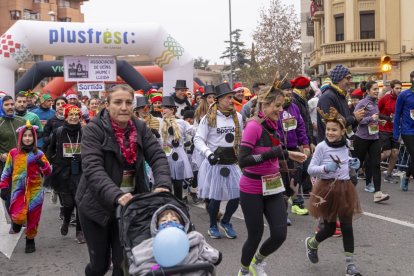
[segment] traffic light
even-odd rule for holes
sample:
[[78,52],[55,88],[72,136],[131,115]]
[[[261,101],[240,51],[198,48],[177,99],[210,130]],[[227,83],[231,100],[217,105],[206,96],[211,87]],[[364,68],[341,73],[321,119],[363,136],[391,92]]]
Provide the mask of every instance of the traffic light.
[[385,55],[381,57],[381,72],[386,73],[391,71],[392,67],[391,62],[391,60],[390,56],[386,55]]

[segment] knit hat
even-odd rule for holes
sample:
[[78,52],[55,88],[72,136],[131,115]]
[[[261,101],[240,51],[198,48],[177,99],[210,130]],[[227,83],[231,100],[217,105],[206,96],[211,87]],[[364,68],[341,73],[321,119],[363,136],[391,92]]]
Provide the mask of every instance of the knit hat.
[[42,104],[50,99],[52,99],[52,97],[48,94],[44,94],[40,96],[39,100],[41,104]]
[[63,105],[64,111],[64,117],[66,120],[70,113],[77,113],[79,114],[79,118],[81,118],[82,115],[81,110],[78,106],[73,105],[69,104],[65,104]]
[[238,82],[234,83],[233,87],[233,91],[235,92],[239,92],[242,91],[243,93],[244,88],[242,87],[242,83]]
[[292,80],[291,81],[291,85],[295,88],[300,89],[304,89],[310,86],[310,80],[307,78],[303,76],[300,76]]
[[38,126],[33,126],[31,125],[29,120],[27,120],[25,125],[19,127],[16,131],[18,134],[18,142],[17,146],[19,151],[21,150],[23,145],[22,142],[23,135],[26,130],[31,130],[32,135],[34,140],[32,145],[34,149],[36,146],[37,148],[37,138],[36,131],[38,128]]
[[158,90],[154,89],[150,89],[148,92],[148,97],[151,104],[152,104],[158,101],[162,102],[162,93],[159,93]]
[[67,100],[75,98],[78,99],[78,94],[74,89],[70,88],[71,89],[67,90],[66,94],[66,98],[69,99]]
[[361,89],[362,88],[358,88],[354,90],[351,94],[351,98],[362,99],[363,97],[363,93]]
[[343,64],[337,64],[334,69],[330,72],[330,77],[334,85],[338,83],[348,75],[350,74],[350,70],[342,65]]

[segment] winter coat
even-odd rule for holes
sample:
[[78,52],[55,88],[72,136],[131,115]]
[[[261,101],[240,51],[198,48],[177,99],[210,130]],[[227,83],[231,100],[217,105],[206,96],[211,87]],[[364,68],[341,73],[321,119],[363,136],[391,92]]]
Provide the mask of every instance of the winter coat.
[[[351,114],[346,98],[333,88],[334,87],[329,86],[326,90],[324,90],[323,94],[319,97],[318,106],[324,113],[328,113],[330,107],[334,107],[346,120],[346,127],[352,126],[352,128],[357,126],[358,122],[353,114]],[[317,118],[318,134],[318,142],[322,142],[325,138],[325,125],[322,120],[321,116],[318,112]]]
[[[46,183],[50,184],[55,191],[65,193],[71,193],[76,191],[80,178],[82,172],[81,167],[81,160],[79,154],[74,154],[74,157],[65,157],[64,158],[63,149],[65,145],[70,145],[70,143],[81,143],[82,137],[82,130],[75,131],[67,129],[72,125],[65,124],[54,131],[51,137],[46,156],[53,166],[53,173],[47,178]],[[79,172],[75,174],[72,173],[72,163],[74,158],[78,161],[78,166]]]
[[[32,112],[36,114],[39,118],[42,125],[45,126],[48,120],[53,117],[55,116],[55,112],[53,109],[49,108],[50,109],[45,109],[41,107],[39,107],[31,111]],[[43,147],[43,137],[39,137],[38,140],[38,147],[41,148]]]
[[50,143],[51,136],[53,131],[64,124],[64,119],[58,119],[55,114],[55,116],[49,119],[44,127],[43,132],[43,146],[42,150],[45,152],[47,152],[47,148]]
[[309,106],[307,100],[302,98],[302,97],[295,93],[292,93],[292,99],[294,104],[296,104],[299,109],[301,116],[302,116],[305,128],[306,134],[308,138],[309,144],[312,143],[316,144],[313,140],[313,134],[312,119],[311,121]]
[[[220,252],[207,243],[202,234],[196,231],[188,232],[191,223],[182,210],[175,206],[170,204],[168,204],[161,207],[153,214],[151,222],[151,231],[152,237],[140,243],[132,249],[133,256],[129,271],[130,274],[145,275],[151,271],[151,267],[157,265],[153,252],[153,244],[155,236],[158,232],[157,225],[158,215],[165,210],[172,209],[179,214],[184,222],[185,231],[187,232],[190,247],[189,252],[185,259],[181,263],[182,265],[187,264],[194,264],[206,262],[214,264],[218,263],[220,260]],[[196,273],[183,274],[187,276],[194,275],[208,275],[205,273],[196,272]]]
[[411,89],[407,89],[399,94],[396,103],[394,120],[393,137],[397,141],[400,137],[400,135],[414,135],[414,91]]
[[371,117],[375,114],[379,114],[379,110],[377,100],[378,99],[367,96],[365,98],[359,101],[355,107],[355,111],[357,111],[363,108],[365,108],[365,114],[364,116],[359,123],[355,135],[362,139],[371,140],[375,140],[379,139],[379,133],[373,134],[369,134],[369,125],[371,124],[379,126],[378,125],[378,120],[375,120]]
[[[124,194],[120,187],[123,178],[124,158],[121,153],[121,149],[115,137],[111,124],[109,115],[107,111],[103,110],[93,118],[91,122],[83,129],[83,138],[81,148],[82,166],[83,172],[77,192],[76,197],[76,201],[79,211],[85,216],[102,226],[106,226],[110,220],[115,217],[115,210],[118,198]],[[144,160],[149,164],[152,169],[155,179],[155,188],[160,187],[171,189],[171,183],[169,167],[166,156],[154,135],[144,122],[137,120],[133,120],[135,126],[137,131],[137,158],[135,164],[135,185],[133,194],[149,192],[149,188],[146,182]]]
[[[18,134],[16,132],[17,129],[21,126],[25,125],[26,121],[25,119],[17,116],[13,118],[0,117],[0,154],[8,153],[13,148],[17,147]],[[0,173],[2,169],[4,165],[4,163],[3,162],[0,162]]]
[[[280,138],[281,143],[289,150],[297,149],[298,146],[309,145],[309,141],[307,135],[304,121],[298,108],[296,104],[292,103],[288,107],[284,107],[279,116],[277,132]],[[285,131],[283,127],[282,120],[290,118],[295,118],[297,122],[297,127],[293,130]]]

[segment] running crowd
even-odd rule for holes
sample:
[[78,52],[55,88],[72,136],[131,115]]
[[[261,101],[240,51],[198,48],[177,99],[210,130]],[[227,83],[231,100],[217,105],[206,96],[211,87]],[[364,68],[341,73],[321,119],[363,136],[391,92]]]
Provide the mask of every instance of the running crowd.
[[[204,86],[191,94],[185,80],[177,80],[172,94],[167,96],[158,88],[150,89],[145,95],[134,92],[128,85],[117,85],[102,93],[100,98],[79,97],[75,90],[69,89],[63,96],[53,99],[47,94],[39,95],[30,91],[19,92],[14,98],[4,93],[0,97],[0,147],[1,195],[12,221],[9,233],[14,234],[26,227],[26,254],[36,251],[35,243],[45,192],[51,192],[51,202],[60,204],[61,235],[68,235],[71,224],[75,225],[77,243],[87,243],[91,262],[85,268],[85,275],[104,275],[112,263],[113,275],[122,275],[123,249],[119,241],[119,231],[115,215],[116,205],[126,205],[133,195],[148,192],[170,192],[189,206],[190,199],[195,205],[204,202],[211,223],[207,232],[212,239],[238,238],[230,220],[240,204],[245,220],[248,236],[242,248],[239,275],[266,275],[264,260],[284,243],[287,235],[287,226],[292,224],[287,211],[290,204],[292,214],[313,216],[320,221],[315,235],[306,238],[307,256],[312,263],[318,263],[318,245],[331,236],[342,236],[347,275],[362,275],[353,260],[354,244],[352,220],[354,215],[361,212],[356,186],[362,174],[366,180],[365,191],[373,193],[373,202],[380,203],[391,197],[381,190],[381,162],[388,160],[384,182],[397,182],[394,172],[402,149],[414,155],[414,70],[410,76],[412,87],[402,92],[402,81],[392,80],[388,90],[380,91],[376,81],[363,82],[354,90],[350,69],[338,64],[321,86],[302,75],[290,80],[282,76],[270,84],[255,83],[251,91],[240,83]],[[414,164],[410,162],[398,181],[403,192],[407,191],[410,176],[414,176]],[[271,235],[260,245],[264,229],[264,220],[260,213],[266,218]],[[219,212],[221,201],[227,201],[224,213]]]

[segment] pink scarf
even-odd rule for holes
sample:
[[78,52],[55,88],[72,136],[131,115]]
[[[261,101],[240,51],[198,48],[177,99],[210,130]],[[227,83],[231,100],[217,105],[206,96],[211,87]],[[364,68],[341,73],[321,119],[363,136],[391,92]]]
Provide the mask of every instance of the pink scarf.
[[[129,165],[133,164],[136,160],[137,141],[137,132],[135,127],[131,120],[128,121],[128,127],[126,128],[123,129],[118,126],[113,120],[111,120],[111,124],[117,141],[120,146],[122,154],[125,159],[125,160]],[[129,143],[128,142],[129,146],[127,149],[124,143],[125,137],[125,132],[127,128],[131,129],[129,135],[128,139]]]

